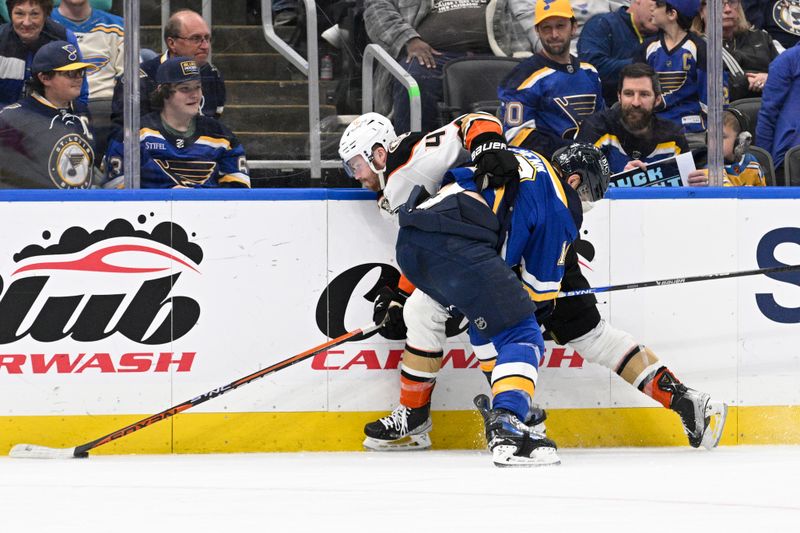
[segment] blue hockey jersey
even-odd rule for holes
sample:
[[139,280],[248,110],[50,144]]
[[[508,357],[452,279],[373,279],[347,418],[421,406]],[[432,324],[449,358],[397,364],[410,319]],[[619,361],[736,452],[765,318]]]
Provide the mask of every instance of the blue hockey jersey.
[[[643,62],[649,64],[657,73],[662,92],[663,107],[655,109],[657,116],[683,126],[686,133],[701,133],[706,131],[707,96],[706,83],[706,42],[700,37],[690,32],[671,51],[665,44],[663,34],[659,33],[645,41],[634,57],[634,62]],[[727,91],[723,92],[727,102]]]
[[[517,270],[532,300],[538,303],[553,300],[559,291],[564,271],[567,249],[577,236],[578,232],[569,205],[566,191],[556,172],[546,159],[531,151],[517,151],[520,164],[520,179],[518,189],[514,190],[509,186],[496,189],[486,189],[482,195],[498,216],[505,231],[504,241],[501,254],[508,265]],[[459,168],[449,173],[462,188],[475,191],[472,168]],[[513,209],[509,210],[503,199],[508,194],[514,194]],[[511,217],[507,222],[502,223],[505,216]]]
[[[162,188],[185,187],[189,188],[228,187],[250,187],[250,180],[244,150],[235,135],[217,120],[200,115],[196,116],[196,126],[194,134],[187,138],[173,136],[163,127],[159,113],[151,113],[142,118],[140,133],[141,188]],[[104,188],[122,188],[124,183],[123,157],[124,149],[122,132],[118,132],[109,144],[105,165],[106,177]]]
[[592,65],[580,62],[574,55],[569,64],[557,63],[537,53],[516,66],[501,83],[498,92],[506,137],[511,144],[533,150],[547,157],[560,147],[569,143],[575,136],[584,118],[605,107],[599,75]]

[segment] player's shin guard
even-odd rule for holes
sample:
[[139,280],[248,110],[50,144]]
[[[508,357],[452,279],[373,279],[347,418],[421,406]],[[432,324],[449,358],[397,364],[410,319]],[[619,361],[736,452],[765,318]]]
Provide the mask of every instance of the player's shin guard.
[[492,373],[493,408],[503,409],[512,413],[522,420],[526,419],[531,405],[535,390],[535,383],[538,376],[537,366],[540,351],[534,344],[512,344],[502,347],[498,355],[498,362]]
[[432,427],[430,416],[430,408],[431,396],[442,359],[442,351],[428,352],[406,345],[401,366],[401,380],[400,405],[390,414],[366,425],[364,430],[366,437],[363,443],[364,447],[371,450],[384,451],[419,450],[431,448],[429,433]]
[[481,345],[473,344],[473,350],[479,362],[480,369],[486,378],[490,386],[492,382],[492,373],[496,364],[497,358],[497,354],[492,343],[487,343]]
[[544,347],[544,342],[538,325],[533,316],[493,337],[492,342],[497,350],[497,362],[492,372],[491,386],[494,397],[492,408],[509,411],[521,420],[525,420],[530,409],[538,375],[538,368]]
[[702,446],[707,449],[711,449],[717,446],[721,437],[727,415],[727,405],[722,402],[711,400],[710,395],[687,387],[681,383],[667,367],[661,365],[652,376],[644,379],[639,387],[644,393],[677,413],[680,417],[690,444],[694,449]]
[[417,408],[430,404],[432,392],[435,386],[436,378],[441,367],[443,351],[429,352],[406,345],[401,366],[401,380],[400,403],[408,407]]

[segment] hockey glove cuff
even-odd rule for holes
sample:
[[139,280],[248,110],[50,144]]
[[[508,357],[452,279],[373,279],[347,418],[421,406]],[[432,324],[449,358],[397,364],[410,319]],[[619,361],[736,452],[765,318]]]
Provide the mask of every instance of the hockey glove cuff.
[[474,179],[479,191],[489,188],[497,188],[505,185],[510,181],[519,179],[518,163],[515,154],[507,149],[507,144],[502,135],[494,132],[487,132],[476,137],[472,144],[471,156],[476,165],[476,170]]

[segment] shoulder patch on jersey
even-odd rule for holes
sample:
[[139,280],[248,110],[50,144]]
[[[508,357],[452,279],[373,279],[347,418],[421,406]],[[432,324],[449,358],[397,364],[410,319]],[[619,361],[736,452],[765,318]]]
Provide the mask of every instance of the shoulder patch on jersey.
[[56,187],[60,189],[89,189],[92,183],[92,161],[94,157],[93,151],[90,145],[80,134],[68,134],[59,139],[50,154],[48,166],[49,177]]
[[398,148],[400,144],[403,140],[404,139],[410,135],[410,131],[399,136],[390,142],[388,149],[389,152],[393,152]]
[[388,153],[385,174],[387,178],[395,171],[406,164],[411,157],[415,146],[419,140],[423,137],[423,134],[418,132],[409,132],[401,135],[395,142],[391,143]]

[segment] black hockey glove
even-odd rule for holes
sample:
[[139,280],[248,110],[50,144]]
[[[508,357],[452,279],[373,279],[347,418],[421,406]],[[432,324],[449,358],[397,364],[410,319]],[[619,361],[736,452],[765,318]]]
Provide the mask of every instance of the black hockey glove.
[[519,180],[519,165],[514,153],[508,150],[506,142],[502,135],[492,132],[480,134],[473,142],[471,155],[476,167],[474,179],[479,191],[489,188],[495,188],[503,186],[513,180]]
[[403,317],[403,307],[408,296],[405,292],[399,289],[393,289],[388,286],[384,286],[379,292],[374,302],[373,315],[373,320],[375,324],[380,324],[388,314],[388,318],[382,329],[383,336],[391,340],[400,340],[406,338],[407,330]]

